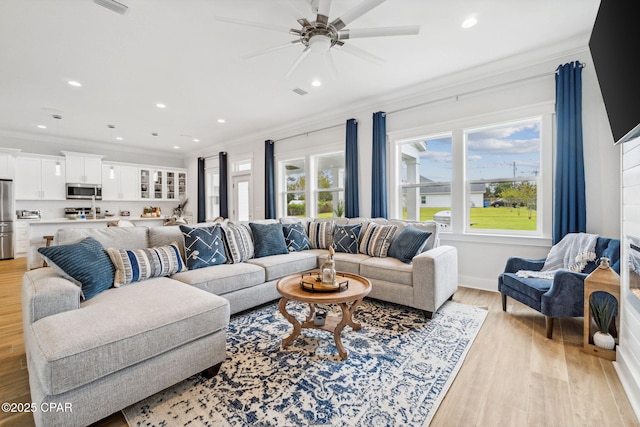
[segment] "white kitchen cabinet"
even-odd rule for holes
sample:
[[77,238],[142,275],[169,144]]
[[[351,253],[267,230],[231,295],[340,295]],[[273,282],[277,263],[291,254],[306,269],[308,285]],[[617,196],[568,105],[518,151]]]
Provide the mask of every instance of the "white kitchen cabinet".
[[15,162],[15,178],[14,182],[15,196],[16,200],[66,200],[65,181],[65,160],[62,158],[29,156],[31,157],[16,157]]
[[165,195],[167,200],[175,200],[182,201],[186,196],[186,171],[166,170],[166,191]]
[[139,183],[140,199],[149,200],[165,200],[165,171],[160,169],[150,168],[141,168],[139,171],[139,175],[140,179]]
[[14,155],[10,152],[4,152],[0,151],[0,179],[14,179],[15,173],[15,159]]
[[110,201],[117,200],[139,200],[138,187],[138,174],[139,168],[135,166],[131,166],[115,164],[102,164],[102,200]]
[[24,220],[19,220],[14,222],[15,226],[15,242],[14,257],[17,258],[26,257],[28,252],[29,244],[29,223]]
[[66,159],[66,183],[73,183],[102,184],[102,158],[105,156],[97,155],[91,155],[79,153],[63,152]]

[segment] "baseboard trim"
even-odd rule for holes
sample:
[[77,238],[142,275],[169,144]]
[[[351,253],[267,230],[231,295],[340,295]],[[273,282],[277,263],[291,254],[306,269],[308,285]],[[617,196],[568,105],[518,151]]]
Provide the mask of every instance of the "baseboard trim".
[[640,420],[640,385],[636,380],[637,376],[634,376],[634,370],[632,370],[626,362],[629,358],[624,347],[617,346],[617,360],[613,364],[619,379],[628,398],[638,420]]

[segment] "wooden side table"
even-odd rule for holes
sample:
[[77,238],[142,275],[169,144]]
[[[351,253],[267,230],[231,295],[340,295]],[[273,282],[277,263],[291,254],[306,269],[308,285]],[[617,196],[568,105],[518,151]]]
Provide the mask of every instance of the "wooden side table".
[[[300,335],[303,328],[321,329],[333,333],[336,346],[342,360],[347,360],[348,354],[341,341],[341,334],[344,327],[348,325],[355,331],[360,329],[361,325],[353,320],[353,315],[365,296],[371,291],[371,284],[369,280],[359,275],[347,273],[337,273],[349,280],[349,284],[346,290],[338,292],[312,292],[302,289],[301,285],[302,275],[298,274],[287,276],[279,280],[275,286],[282,297],[279,302],[279,309],[281,313],[293,326],[293,333],[282,340],[282,347],[289,346]],[[342,311],[342,316],[328,314],[324,325],[315,325],[313,318],[315,311],[315,304],[339,304]],[[304,322],[300,322],[286,310],[286,303],[291,300],[309,303],[309,313]]]

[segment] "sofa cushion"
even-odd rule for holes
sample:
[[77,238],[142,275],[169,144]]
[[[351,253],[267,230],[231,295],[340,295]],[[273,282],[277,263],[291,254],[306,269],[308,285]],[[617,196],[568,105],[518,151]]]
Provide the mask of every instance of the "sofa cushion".
[[257,258],[273,255],[282,254],[286,254],[289,252],[284,238],[283,225],[279,223],[268,224],[250,223],[249,225],[251,229],[254,241],[254,256]]
[[41,319],[30,325],[34,342],[30,349],[29,355],[33,362],[30,367],[40,380],[45,393],[51,395],[62,393],[84,385],[127,367],[137,364],[222,329],[229,323],[229,302],[223,298],[163,277],[149,280],[136,285],[110,289],[83,303],[80,309],[61,313]]
[[377,257],[372,257],[360,263],[360,274],[365,277],[371,280],[378,280],[412,286],[413,282],[413,270],[412,265],[404,263],[396,258],[388,257],[383,258]]
[[77,243],[39,248],[38,251],[41,255],[54,270],[63,277],[80,286],[83,298],[88,299],[92,298],[101,292],[113,286],[115,269],[106,251],[100,243],[90,236]]
[[[549,290],[553,282],[551,279],[533,278],[523,278],[519,277],[514,273],[504,273],[502,276],[502,285],[516,291],[517,293],[522,294],[531,299],[538,302],[536,307],[532,307],[540,311],[540,306],[541,296]],[[508,294],[510,293],[501,288],[500,292]]]
[[103,228],[66,228],[59,229],[56,233],[54,241],[56,245],[61,245],[73,243],[77,243],[87,237],[92,237],[102,244],[104,248],[130,249],[145,248],[150,246],[149,241],[149,229],[146,227],[105,227]]
[[153,277],[168,276],[187,269],[181,257],[179,249],[175,243],[170,245],[152,248],[138,249],[118,249],[112,248],[106,249],[116,269],[114,280],[114,286],[117,287],[134,282],[146,280]]
[[274,280],[288,275],[305,271],[317,268],[317,258],[315,254],[308,251],[293,252],[283,255],[276,255],[252,259],[246,262],[262,267],[265,271],[265,281]]
[[[186,256],[184,245],[184,237],[178,225],[173,225],[171,226],[155,226],[149,228],[149,243],[147,247],[156,247],[165,246],[176,243],[184,260]],[[130,249],[133,247],[125,247],[119,249]],[[109,247],[116,247],[114,246],[106,246]]]
[[227,263],[223,240],[220,226],[194,228],[180,224],[180,229],[183,233],[187,268],[190,270]]
[[424,222],[416,221],[394,220],[390,220],[387,222],[391,225],[396,225],[398,228],[396,232],[396,237],[406,227],[411,226],[424,231],[428,231],[432,233],[427,240],[426,243],[420,252],[424,252],[439,246],[439,228],[438,224],[433,221],[422,221]]
[[226,293],[258,285],[265,282],[265,272],[261,267],[244,262],[244,263],[219,265],[211,267],[187,271],[175,274],[171,278],[187,284],[192,285],[217,295],[222,295]]
[[428,231],[420,230],[412,226],[407,226],[398,234],[391,244],[388,251],[388,256],[396,258],[405,263],[411,263],[414,256],[415,256],[421,252],[427,240],[432,233]]
[[331,246],[333,238],[333,234],[334,222],[330,220],[324,221],[318,221],[314,220],[308,224],[308,229],[307,231],[310,243],[311,249],[327,249]]
[[240,263],[254,257],[254,246],[251,233],[251,230],[248,224],[238,224],[230,223],[225,225],[222,229],[224,240],[227,259],[229,263]]
[[397,228],[397,225],[380,225],[372,221],[368,226],[361,238],[361,241],[359,249],[360,253],[377,257],[386,257],[388,250]]
[[306,250],[310,249],[310,243],[307,235],[306,230],[304,225],[300,223],[283,223],[282,226],[286,244],[289,252],[297,251]]
[[336,224],[334,228],[333,237],[333,246],[337,252],[356,254],[358,253],[359,240],[362,228],[362,224],[350,224],[348,225]]

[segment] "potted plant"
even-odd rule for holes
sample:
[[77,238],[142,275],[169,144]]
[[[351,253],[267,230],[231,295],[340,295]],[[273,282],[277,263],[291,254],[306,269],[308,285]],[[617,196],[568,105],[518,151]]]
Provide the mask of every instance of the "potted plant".
[[617,312],[617,305],[615,299],[609,294],[605,293],[602,298],[595,298],[593,294],[589,302],[590,310],[593,319],[598,329],[598,331],[594,333],[593,340],[595,345],[608,350],[612,350],[615,346],[615,338],[609,334],[609,327]]

